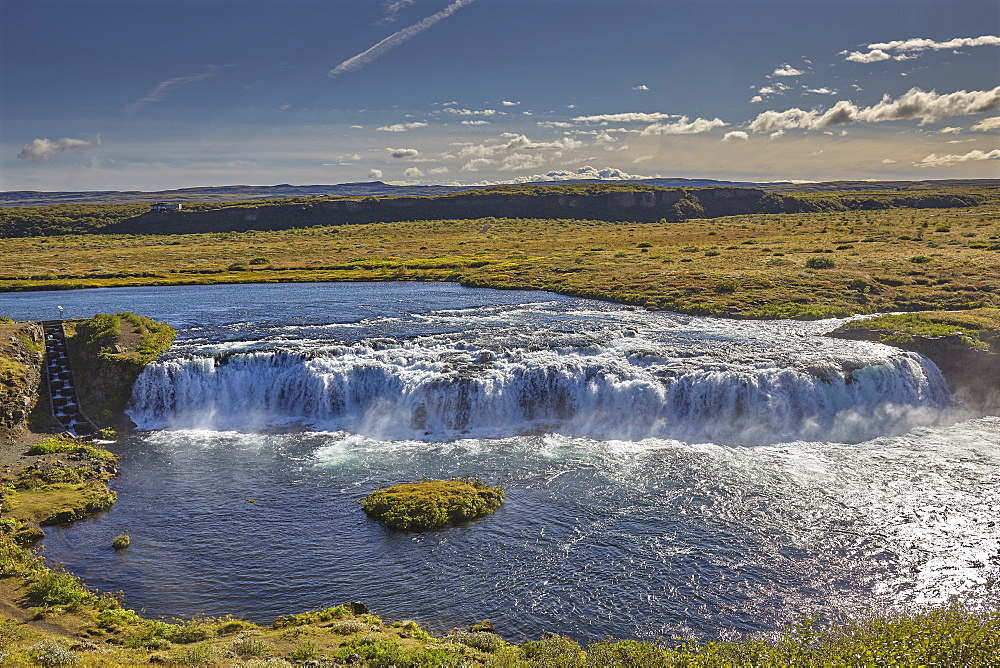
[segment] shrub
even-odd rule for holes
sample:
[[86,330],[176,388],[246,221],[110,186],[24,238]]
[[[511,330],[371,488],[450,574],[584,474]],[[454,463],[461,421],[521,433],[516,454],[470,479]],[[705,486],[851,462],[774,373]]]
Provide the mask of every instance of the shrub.
[[243,263],[233,263],[227,266],[227,271],[248,271],[248,265]]
[[249,260],[248,265],[266,265],[270,263],[269,259],[265,257],[259,256],[253,258]]
[[832,268],[836,265],[832,258],[824,257],[811,257],[806,260],[805,267],[813,269],[825,269]]
[[52,641],[42,641],[32,646],[27,652],[35,662],[45,667],[70,666],[76,665],[81,662],[79,655],[59,643]]
[[910,262],[916,264],[924,264],[932,262],[933,258],[926,256],[914,256],[909,259]]
[[730,294],[735,292],[739,285],[738,280],[728,278],[726,279],[721,279],[715,283],[715,292],[719,294]]
[[273,653],[274,649],[273,645],[264,641],[253,637],[259,632],[242,632],[235,637],[229,646],[230,651],[240,656],[265,656]]
[[128,531],[124,531],[114,538],[111,543],[112,547],[116,550],[122,550],[128,548],[130,545],[130,535]]
[[390,528],[406,531],[416,531],[440,528],[452,524],[482,517],[493,512],[503,504],[504,495],[501,487],[490,487],[478,480],[454,479],[449,481],[433,480],[397,485],[384,490],[376,490],[359,502],[367,514]]

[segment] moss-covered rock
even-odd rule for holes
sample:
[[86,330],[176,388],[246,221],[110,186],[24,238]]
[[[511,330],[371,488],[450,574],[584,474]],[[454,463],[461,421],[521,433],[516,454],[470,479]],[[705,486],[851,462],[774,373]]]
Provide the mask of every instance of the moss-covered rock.
[[432,480],[396,485],[383,490],[376,490],[360,502],[368,515],[390,528],[405,531],[419,531],[441,528],[449,525],[480,518],[493,512],[503,504],[504,494],[501,487],[491,487],[480,481],[464,479]]

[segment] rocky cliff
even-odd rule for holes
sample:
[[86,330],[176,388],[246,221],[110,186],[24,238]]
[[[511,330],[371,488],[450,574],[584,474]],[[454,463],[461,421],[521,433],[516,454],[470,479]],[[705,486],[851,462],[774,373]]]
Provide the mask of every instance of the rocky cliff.
[[0,322],[0,437],[8,441],[19,430],[23,430],[30,415],[38,400],[41,378],[43,339],[41,326],[35,323]]

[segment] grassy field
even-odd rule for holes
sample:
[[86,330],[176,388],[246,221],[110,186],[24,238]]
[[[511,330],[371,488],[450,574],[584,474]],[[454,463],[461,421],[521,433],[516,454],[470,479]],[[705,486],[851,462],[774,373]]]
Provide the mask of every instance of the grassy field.
[[990,205],[958,209],[897,209],[816,213],[745,215],[671,223],[626,224],[597,221],[493,219],[363,224],[286,230],[173,235],[78,235],[0,239],[0,290],[67,289],[95,287],[256,282],[402,280],[450,280],[473,286],[540,289],[692,314],[723,314],[757,318],[790,317],[808,318],[899,310],[960,309],[1000,306],[1000,207]]

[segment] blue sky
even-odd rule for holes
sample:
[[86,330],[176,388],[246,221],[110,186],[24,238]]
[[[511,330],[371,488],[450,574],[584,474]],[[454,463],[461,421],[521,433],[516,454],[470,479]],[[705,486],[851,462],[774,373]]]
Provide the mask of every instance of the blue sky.
[[1000,5],[994,0],[905,1],[881,0],[312,0],[0,0],[0,187],[4,190],[145,190],[229,184],[315,184],[373,180],[416,183],[493,183],[546,178],[651,176],[758,180],[999,178],[1000,172]]

